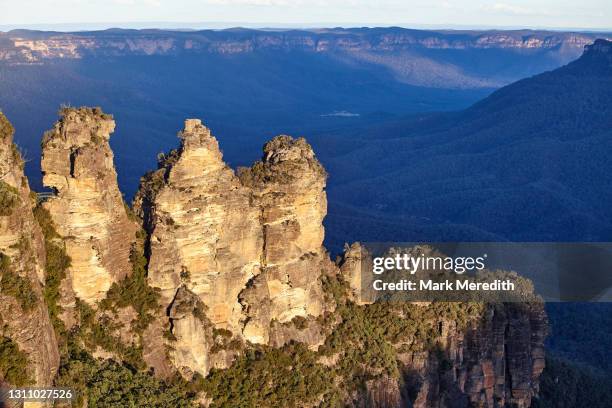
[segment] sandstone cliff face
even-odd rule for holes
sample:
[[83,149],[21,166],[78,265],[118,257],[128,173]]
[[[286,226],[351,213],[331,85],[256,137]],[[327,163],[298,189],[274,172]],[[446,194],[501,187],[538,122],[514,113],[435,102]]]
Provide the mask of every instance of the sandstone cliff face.
[[[530,407],[532,398],[538,393],[538,380],[544,368],[545,358],[544,342],[548,333],[547,319],[543,303],[530,293],[526,295],[534,302],[514,303],[480,304],[483,308],[465,328],[460,323],[461,319],[451,319],[442,316],[437,323],[438,328],[429,343],[437,345],[433,350],[404,351],[400,349],[396,357],[402,366],[400,382],[384,377],[368,383],[365,391],[356,407],[388,407],[411,406],[417,408],[440,407]],[[361,271],[372,271],[372,257],[367,248],[357,243],[346,247],[339,264],[340,273],[347,284],[349,292],[356,304],[369,305],[376,295],[363,292],[363,287],[371,287],[371,282],[362,282],[364,278],[371,278],[372,274]],[[412,304],[425,310],[435,304],[431,302],[413,302]]]
[[[45,254],[44,239],[40,228],[33,217],[32,208],[36,201],[32,198],[27,179],[24,177],[22,159],[13,142],[13,130],[7,119],[0,112],[0,251],[3,265],[0,274],[0,337],[9,337],[28,358],[27,375],[33,384],[40,386],[50,386],[59,365],[59,352],[54,330],[48,314],[42,291],[45,280]],[[6,379],[0,378],[0,384]]]
[[[283,346],[293,340],[305,343],[317,364],[323,364],[346,389],[342,397],[345,404],[356,407],[529,407],[544,366],[544,340],[548,330],[546,316],[541,303],[476,305],[448,306],[432,303],[394,305],[367,304],[361,301],[361,263],[369,257],[358,243],[347,247],[337,264],[331,262],[323,246],[324,230],[322,222],[326,213],[325,172],[306,141],[281,135],[265,145],[262,160],[236,174],[223,162],[217,141],[199,120],[188,120],[179,136],[182,145],[176,150],[160,158],[160,168],[144,177],[134,204],[147,233],[148,283],[160,289],[162,306],[141,333],[133,327],[138,312],[129,307],[97,310],[96,319],[119,320],[126,329],[117,334],[117,342],[142,345],[144,358],[158,376],[170,377],[176,370],[188,379],[196,372],[206,376],[212,368],[227,368],[247,348],[261,352]],[[45,203],[73,261],[63,285],[61,299],[67,324],[75,296],[92,305],[105,297],[111,284],[131,274],[129,255],[138,226],[128,218],[117,185],[108,139],[115,122],[98,110],[84,108],[63,110],[61,119],[43,140],[44,182],[58,194]],[[58,363],[57,342],[42,295],[45,274],[44,239],[32,213],[32,201],[8,123],[0,114],[0,246],[3,284],[7,256],[12,271],[27,283],[26,298],[0,284],[0,336],[10,338],[28,357],[32,378],[39,385],[51,385]],[[104,358],[119,358],[114,354],[95,349],[94,355]],[[382,361],[363,361],[371,350],[362,347],[377,349],[372,355]],[[397,318],[406,325],[393,326]],[[377,326],[384,317],[386,327]]]
[[[205,316],[215,328],[228,330],[238,337],[253,343],[269,343],[272,321],[287,323],[295,317],[319,316],[324,309],[320,277],[321,268],[334,268],[322,248],[323,232],[322,221],[326,211],[325,174],[307,143],[284,136],[275,139],[264,147],[264,159],[251,168],[243,170],[239,178],[224,162],[216,140],[199,120],[187,120],[184,129],[179,135],[181,147],[160,159],[160,168],[144,177],[135,201],[135,209],[143,217],[145,229],[149,232],[149,281],[152,286],[161,288],[164,305],[176,304],[186,291],[196,296],[205,308]],[[205,374],[210,364],[206,362],[207,349],[193,350],[193,338],[203,338],[205,329],[192,318],[175,319],[170,315],[172,333],[176,339],[171,346],[175,351],[170,354],[176,365],[188,367]],[[277,340],[283,342],[288,335],[284,332]],[[310,340],[318,336],[307,335]]]
[[323,219],[327,211],[327,201],[324,189],[327,175],[315,156],[313,150],[304,139],[293,139],[288,136],[279,136],[264,146],[264,158],[249,169],[241,169],[240,180],[253,191],[253,202],[261,211],[261,223],[264,241],[261,257],[261,272],[250,284],[241,295],[241,303],[245,306],[247,319],[244,331],[246,337],[267,344],[269,323],[274,320],[284,324],[295,317],[319,316],[324,308],[320,281],[321,271],[330,268],[328,255],[322,245],[324,237]]
[[211,365],[210,351],[213,342],[210,323],[203,314],[202,302],[198,296],[184,287],[179,288],[170,308],[169,312],[172,334],[176,338],[169,353],[174,364],[185,376],[189,376],[195,372],[207,373]]
[[511,303],[485,306],[482,318],[471,322],[466,329],[454,320],[441,319],[435,340],[437,345],[433,350],[399,351],[397,357],[401,365],[399,380],[388,376],[376,377],[366,383],[350,405],[356,408],[380,408],[411,407],[418,408],[445,407],[462,408],[475,407],[490,408],[507,407],[526,408],[531,406],[532,397],[538,392],[538,381],[544,367],[544,340],[548,332],[546,315],[541,303]]
[[404,377],[408,380],[403,393],[414,396],[414,408],[425,408],[433,406],[480,407],[499,407],[510,406],[520,408],[530,407],[533,396],[538,392],[538,379],[544,368],[544,341],[548,332],[546,316],[542,304],[526,304],[513,303],[488,306],[482,320],[465,331],[458,330],[456,322],[448,321],[441,328],[443,363],[430,354],[420,353],[408,353],[399,357],[405,365]]
[[81,108],[77,109],[62,109],[60,120],[43,137],[43,155],[42,159],[43,183],[55,191],[57,196],[46,201],[44,205],[50,212],[60,234],[65,240],[67,253],[73,259],[65,284],[64,299],[71,299],[71,293],[90,305],[102,299],[113,282],[119,281],[131,272],[129,253],[138,227],[137,222],[129,221],[117,183],[117,178],[113,163],[113,155],[108,142],[115,125],[111,117],[96,109]]
[[136,207],[146,218],[145,228],[150,232],[150,247],[149,280],[151,285],[162,289],[163,302],[170,304],[178,288],[183,284],[206,302],[211,321],[220,327],[238,331],[242,317],[238,296],[243,287],[258,272],[263,239],[259,223],[259,210],[250,204],[250,192],[242,186],[232,170],[224,163],[217,142],[199,121],[186,121],[184,130],[180,133],[181,147],[162,160],[162,168],[149,176],[138,195]]
[[38,63],[50,59],[78,59],[90,56],[165,55],[195,54],[199,53],[230,54],[252,53],[262,50],[294,50],[324,53],[370,53],[371,57],[377,53],[391,51],[395,52],[425,49],[454,50],[476,49],[545,50],[562,50],[572,53],[579,53],[584,46],[594,41],[598,35],[583,33],[552,34],[548,32],[475,32],[471,35],[426,31],[422,32],[390,28],[386,30],[348,30],[338,29],[275,33],[267,31],[251,31],[247,34],[228,31],[224,32],[171,33],[162,31],[155,33],[145,31],[81,33],[39,33],[31,34],[23,32],[0,34],[0,60],[12,63]]

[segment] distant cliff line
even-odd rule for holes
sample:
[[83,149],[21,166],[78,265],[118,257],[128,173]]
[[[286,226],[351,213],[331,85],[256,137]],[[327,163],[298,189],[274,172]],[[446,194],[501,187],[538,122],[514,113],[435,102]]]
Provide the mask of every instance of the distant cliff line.
[[0,61],[19,63],[34,63],[49,59],[77,59],[89,56],[168,55],[202,53],[237,54],[268,50],[327,52],[390,52],[430,49],[462,50],[473,49],[501,49],[528,52],[535,49],[554,50],[579,55],[583,48],[598,38],[612,38],[612,33],[590,33],[519,30],[509,31],[427,31],[391,27],[383,28],[328,29],[273,31],[242,29],[187,31],[153,30],[127,30],[115,29],[100,31],[65,33],[24,30],[14,30],[0,34]]

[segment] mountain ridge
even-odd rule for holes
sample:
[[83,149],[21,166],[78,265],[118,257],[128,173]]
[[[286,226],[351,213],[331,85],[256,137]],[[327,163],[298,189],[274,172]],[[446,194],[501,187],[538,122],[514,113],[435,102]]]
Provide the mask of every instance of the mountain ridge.
[[[498,237],[513,240],[610,240],[609,221],[612,217],[605,207],[608,182],[605,160],[612,123],[610,107],[612,100],[612,65],[609,58],[610,42],[601,40],[586,48],[581,58],[559,69],[516,82],[495,92],[466,110],[447,114],[430,114],[350,132],[357,148],[346,154],[321,158],[338,175],[337,184],[330,180],[330,200],[343,203],[342,197],[351,197],[351,203],[361,203],[361,209],[435,219],[438,225],[448,223],[472,225]],[[340,163],[360,163],[345,173]],[[412,239],[408,230],[404,235],[388,239],[400,241]],[[529,210],[541,214],[534,226]],[[368,194],[376,187],[377,195]],[[345,138],[339,133],[337,143]],[[434,241],[443,237],[426,237]]]
[[[442,52],[478,50],[482,51],[495,50],[519,54],[532,54],[537,51],[550,53],[549,58],[562,63],[576,57],[581,48],[606,34],[571,32],[564,33],[532,30],[490,31],[429,31],[389,27],[385,28],[335,28],[327,29],[271,31],[238,28],[223,30],[175,31],[151,29],[137,30],[115,29],[66,33],[23,30],[14,30],[0,34],[0,61],[9,64],[34,64],[60,59],[76,59],[96,57],[121,57],[139,55],[151,56],[156,55],[170,56],[175,55],[210,54],[232,55],[268,51],[294,51],[339,54],[347,54],[355,59],[386,66],[400,78],[411,76],[405,70],[413,71],[411,59],[427,57],[427,52]],[[469,83],[463,86],[483,87],[500,85],[499,78],[497,82]],[[505,83],[517,78],[509,69]],[[406,54],[400,60],[398,54]],[[389,53],[396,57],[390,58]]]

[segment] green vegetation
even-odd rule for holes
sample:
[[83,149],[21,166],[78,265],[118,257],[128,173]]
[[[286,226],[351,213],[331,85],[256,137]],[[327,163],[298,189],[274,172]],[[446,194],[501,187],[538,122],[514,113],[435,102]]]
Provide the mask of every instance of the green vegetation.
[[19,303],[23,311],[28,312],[34,308],[38,300],[29,280],[18,275],[12,268],[10,258],[4,254],[0,253],[0,293],[14,297]]
[[18,190],[14,187],[3,181],[0,181],[0,216],[6,216],[11,215],[14,210],[17,206],[21,202]]
[[241,357],[228,369],[223,370],[213,369],[206,379],[199,378],[195,380],[196,387],[205,391],[207,396],[213,399],[212,407],[220,408],[243,407],[288,407],[301,406],[310,404],[314,405],[322,395],[328,400],[335,400],[335,394],[332,372],[323,365],[317,362],[317,355],[301,343],[293,343],[280,349],[264,347],[247,351],[245,355]]
[[438,341],[441,335],[440,322],[448,320],[455,321],[461,327],[465,327],[470,320],[480,318],[483,305],[474,303],[433,303],[425,307],[406,302],[389,303],[378,303],[360,306],[348,302],[339,306],[337,312],[342,320],[328,337],[319,352],[327,356],[338,356],[338,362],[334,368],[346,384],[348,389],[354,389],[362,384],[373,375],[384,374],[393,377],[399,377],[399,367],[395,357],[399,351],[435,351],[439,348]]
[[[11,152],[15,165],[23,171],[25,162],[24,161],[22,153],[20,151],[18,146],[14,143],[12,143],[11,146]],[[27,182],[27,178],[23,178],[21,182]]]
[[160,408],[174,407],[179,408],[194,407],[194,394],[189,388],[186,382],[177,377],[172,378],[167,381],[159,380],[149,373],[135,370],[111,360],[102,361],[95,359],[88,353],[72,344],[69,357],[63,363],[60,368],[56,386],[74,387],[77,397],[72,406],[81,407],[86,400],[89,408],[141,407]]
[[[441,321],[454,320],[461,328],[482,317],[483,305],[472,303],[435,303],[425,306],[403,303],[357,305],[346,299],[348,286],[341,278],[324,275],[322,281],[327,296],[336,300],[338,310],[316,319],[321,329],[328,334],[325,343],[315,352],[303,344],[292,342],[280,348],[245,344],[233,338],[231,332],[221,329],[213,329],[214,346],[212,351],[233,350],[242,352],[228,369],[213,369],[206,378],[197,375],[188,383],[178,377],[162,382],[146,372],[141,349],[134,344],[126,347],[115,333],[122,328],[108,315],[97,313],[85,303],[77,302],[80,326],[69,338],[68,356],[64,356],[57,385],[75,386],[82,402],[86,399],[89,407],[134,406],[160,407],[165,406],[187,407],[194,406],[197,395],[202,392],[212,401],[210,408],[300,406],[340,407],[356,392],[362,392],[367,381],[384,376],[399,378],[401,367],[396,354],[407,351],[428,351],[439,360],[441,369],[449,369],[452,365],[439,345]],[[101,310],[111,311],[115,307],[133,306],[139,313],[139,320],[154,309],[155,292],[148,293],[144,279],[144,263],[135,249],[132,257],[136,276],[119,283],[101,306]],[[122,362],[95,360],[83,347],[90,350],[100,347],[117,355]],[[293,324],[301,327],[307,319],[294,319]]]
[[294,326],[296,328],[299,330],[303,330],[307,328],[308,326],[308,321],[305,317],[301,316],[295,316],[291,321],[291,322]]
[[103,119],[112,120],[114,115],[104,113],[101,107],[79,107],[79,108],[68,106],[62,106],[58,112],[61,117],[65,116],[68,114],[73,112],[77,114],[81,117],[90,116],[98,117]]
[[12,385],[19,387],[31,384],[32,381],[28,373],[28,361],[27,356],[9,337],[0,337],[0,378]]
[[[208,377],[196,379],[193,385],[214,400],[211,407],[219,408],[232,407],[264,407],[314,405],[325,407],[339,407],[351,392],[363,389],[368,380],[384,375],[399,378],[400,367],[396,357],[399,352],[425,350],[432,352],[439,359],[442,368],[449,368],[450,364],[439,345],[440,321],[453,320],[461,327],[466,327],[470,321],[479,319],[482,315],[484,305],[473,303],[433,303],[427,306],[421,306],[405,303],[385,303],[360,306],[346,300],[347,284],[342,279],[323,275],[322,282],[327,295],[337,301],[338,305],[336,312],[318,319],[324,330],[329,333],[325,342],[316,353],[300,343],[292,343],[280,349],[268,347],[252,346],[226,370],[213,369]],[[336,361],[328,366],[323,361]],[[295,323],[301,325],[300,318]]]
[[546,362],[546,367],[540,379],[540,392],[538,397],[533,399],[532,408],[581,408],[612,407],[612,380],[604,374],[591,368],[554,357],[547,357]]
[[121,281],[112,285],[107,294],[107,298],[101,303],[101,308],[114,311],[117,307],[122,308],[130,306],[134,308],[138,315],[138,319],[134,322],[133,327],[137,333],[141,334],[153,319],[153,313],[159,309],[159,290],[149,287],[146,280],[147,270],[147,260],[144,254],[143,242],[134,243],[131,249],[130,258],[132,265],[132,275]]
[[93,308],[81,300],[77,299],[77,311],[80,323],[77,329],[72,332],[68,340],[69,343],[77,343],[81,342],[88,350],[95,350],[99,347],[104,350],[115,354],[129,367],[134,370],[147,368],[142,356],[142,347],[134,343],[127,345],[123,342],[119,335],[114,334],[123,327],[113,320],[111,316],[96,314]]
[[228,351],[233,351],[237,352],[245,350],[245,345],[241,339],[237,338],[232,338],[233,336],[232,332],[226,329],[213,328],[212,331],[213,335],[214,343],[210,350],[210,354],[214,354],[223,350]]
[[43,293],[44,297],[49,313],[50,318],[59,339],[65,338],[65,327],[59,316],[62,310],[59,304],[60,296],[60,286],[62,281],[66,276],[66,272],[70,265],[71,260],[67,254],[63,243],[58,234],[48,211],[39,205],[34,210],[34,215],[43,233],[45,241],[46,259],[46,272],[45,285]]
[[141,222],[140,218],[136,215],[133,209],[124,201],[124,208],[127,216],[129,220],[137,223],[140,224]]
[[[341,278],[324,276],[323,281],[327,295],[338,300],[338,310],[318,319],[324,331],[329,333],[325,344],[317,351],[310,350],[305,344],[292,342],[281,348],[265,346],[245,345],[233,338],[230,330],[212,329],[215,343],[213,352],[224,350],[244,351],[228,369],[213,369],[206,378],[196,375],[189,384],[178,376],[166,381],[160,381],[144,371],[144,364],[140,364],[142,351],[135,346],[123,346],[119,338],[111,334],[120,329],[111,319],[105,319],[84,303],[77,302],[81,324],[76,335],[69,338],[69,353],[63,360],[57,385],[75,387],[81,399],[77,404],[81,404],[86,399],[89,407],[134,406],[161,407],[192,407],[200,391],[213,401],[210,408],[300,406],[341,407],[354,391],[360,392],[368,380],[384,375],[399,377],[400,366],[395,357],[406,346],[416,350],[426,349],[439,359],[442,367],[451,367],[437,341],[440,336],[440,320],[452,319],[464,326],[481,315],[483,306],[476,304],[442,303],[425,306],[386,303],[360,306],[346,300],[347,284]],[[101,347],[120,356],[122,362],[96,360],[81,348],[81,344],[90,349]],[[125,296],[130,290],[118,290],[125,285],[118,285],[112,303],[130,304]],[[139,301],[140,310],[146,310],[146,302]],[[293,324],[302,325],[302,319],[297,319]]]
[[169,169],[177,163],[180,158],[182,152],[180,147],[176,149],[172,149],[168,154],[162,153],[158,154],[157,158],[158,164],[158,169]]
[[0,113],[0,140],[4,140],[10,137],[14,134],[14,129],[12,125],[8,120],[5,115],[1,112]]
[[597,303],[573,303],[569,302],[559,303],[550,302],[546,306],[547,314],[550,322],[552,335],[548,338],[547,345],[548,349],[557,356],[605,371],[612,372],[612,303],[601,302]]

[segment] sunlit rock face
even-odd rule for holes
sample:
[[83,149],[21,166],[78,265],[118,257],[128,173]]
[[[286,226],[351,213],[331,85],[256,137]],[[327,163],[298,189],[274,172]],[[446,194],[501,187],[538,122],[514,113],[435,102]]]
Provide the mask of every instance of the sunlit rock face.
[[145,215],[146,227],[150,232],[150,248],[149,281],[152,286],[161,288],[164,302],[169,304],[179,287],[183,284],[204,301],[208,308],[208,316],[215,325],[238,332],[243,314],[238,299],[239,293],[251,278],[259,273],[263,243],[263,237],[259,222],[259,209],[252,205],[250,191],[242,185],[232,170],[223,161],[217,142],[198,120],[187,120],[183,131],[179,135],[182,147],[161,158],[161,168],[145,177],[136,201],[136,208]]
[[[324,236],[323,219],[326,213],[325,172],[306,141],[280,135],[265,145],[262,160],[236,173],[223,162],[217,141],[199,120],[188,120],[179,135],[181,147],[159,158],[159,169],[144,176],[134,205],[146,231],[145,251],[149,284],[161,290],[160,306],[152,312],[149,324],[140,334],[133,323],[139,316],[131,306],[111,310],[97,309],[96,317],[121,324],[118,342],[141,345],[146,364],[160,377],[169,378],[178,372],[187,379],[231,366],[246,350],[271,350],[251,343],[282,347],[293,341],[303,342],[312,351],[326,349],[343,323],[362,313],[348,328],[359,336],[344,335],[346,351],[365,341],[388,342],[389,357],[399,362],[396,375],[368,369],[371,359],[347,361],[362,376],[370,376],[358,390],[346,389],[345,406],[483,407],[512,406],[527,408],[538,391],[538,380],[544,366],[544,342],[547,332],[547,319],[542,303],[474,304],[467,308],[433,308],[436,303],[424,302],[395,310],[393,319],[410,322],[392,338],[365,329],[372,326],[365,307],[383,319],[381,304],[369,305],[360,288],[371,285],[362,271],[371,269],[369,250],[360,244],[347,245],[343,256],[334,264],[322,245]],[[108,139],[115,125],[111,118],[97,109],[65,109],[60,120],[43,140],[43,166],[46,184],[57,193],[45,204],[61,236],[53,239],[66,246],[74,261],[61,285],[59,302],[68,328],[76,297],[92,304],[106,296],[108,287],[132,272],[129,257],[138,226],[127,214],[117,186]],[[36,385],[51,386],[59,363],[58,346],[42,293],[46,277],[44,239],[31,211],[35,201],[24,178],[20,155],[12,143],[12,128],[0,114],[0,247],[3,278],[6,256],[14,273],[29,283],[34,300],[26,307],[23,299],[0,286],[0,336],[10,338],[28,358],[28,369]],[[339,373],[345,371],[342,353],[322,354],[316,360]],[[119,358],[111,352],[99,348],[91,352],[95,358]]]
[[66,108],[61,111],[61,119],[44,136],[42,144],[43,150],[42,162],[43,184],[56,192],[56,196],[48,200],[45,205],[51,214],[60,235],[65,238],[67,253],[73,259],[68,275],[68,290],[72,290],[75,296],[88,303],[92,304],[104,298],[112,283],[122,279],[131,273],[130,252],[138,226],[136,222],[129,219],[117,183],[117,177],[113,162],[113,154],[109,145],[109,138],[115,127],[112,117],[103,113],[99,109],[81,108]]
[[174,338],[173,347],[168,354],[173,364],[186,378],[196,372],[207,374],[210,367],[210,349],[213,341],[210,323],[203,314],[201,301],[198,296],[184,287],[180,287],[177,291],[169,310],[169,316],[171,323],[171,327]]
[[277,137],[265,146],[263,159],[249,169],[241,169],[238,177],[223,161],[217,141],[199,120],[188,120],[179,135],[181,146],[167,155],[160,156],[159,170],[145,175],[135,201],[135,210],[143,217],[150,239],[149,281],[151,285],[161,289],[165,303],[169,305],[181,285],[199,297],[206,307],[206,316],[216,328],[227,329],[253,343],[269,343],[271,321],[288,322],[296,316],[319,316],[324,309],[319,278],[322,268],[333,268],[322,246],[324,234],[322,222],[326,212],[325,173],[308,144],[302,139],[295,140],[287,136]]
[[[36,202],[31,193],[28,182],[24,175],[22,157],[13,142],[13,129],[4,115],[0,112],[0,203],[0,250],[3,260],[2,272],[0,272],[0,281],[9,280],[8,273],[19,278],[28,289],[16,296],[9,288],[10,284],[0,286],[0,337],[10,338],[28,358],[27,376],[36,386],[47,386],[51,385],[59,364],[59,354],[56,338],[43,297],[43,287],[46,276],[44,239],[40,228],[34,218],[32,209]],[[6,380],[0,377],[0,385]]]
[[264,238],[264,245],[261,256],[262,264],[261,272],[241,294],[241,301],[248,316],[244,330],[245,336],[257,342],[268,343],[268,330],[270,321],[285,323],[296,317],[319,316],[323,310],[321,285],[319,279],[322,270],[328,268],[328,257],[322,245],[324,237],[323,219],[327,210],[327,201],[325,192],[326,174],[309,144],[303,139],[294,139],[288,136],[280,136],[265,144],[263,158],[249,169],[241,169],[240,176],[243,184],[251,188],[254,203],[261,211],[261,226]]

